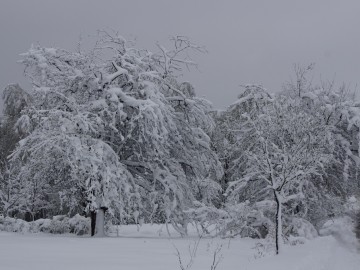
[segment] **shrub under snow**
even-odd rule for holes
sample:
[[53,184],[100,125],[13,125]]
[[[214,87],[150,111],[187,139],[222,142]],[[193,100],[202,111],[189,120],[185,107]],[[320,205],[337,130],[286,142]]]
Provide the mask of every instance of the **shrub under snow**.
[[90,230],[90,219],[83,217],[78,214],[73,217],[69,218],[63,215],[55,216],[51,219],[41,219],[31,222],[27,222],[23,220],[8,217],[4,218],[0,218],[0,231],[14,232],[27,233],[36,233],[40,232],[56,234],[73,233],[77,235],[81,235],[88,234]]

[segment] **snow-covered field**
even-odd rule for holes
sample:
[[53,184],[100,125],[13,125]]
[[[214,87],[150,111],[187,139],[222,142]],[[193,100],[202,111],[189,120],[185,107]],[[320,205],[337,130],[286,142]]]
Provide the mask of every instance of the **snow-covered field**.
[[[103,238],[78,237],[71,235],[24,234],[0,232],[0,270],[16,269],[57,270],[82,270],[118,270],[122,269],[127,270],[171,270],[180,269],[176,249],[178,249],[185,266],[189,261],[189,246],[191,250],[196,241],[196,237],[180,238],[173,234],[170,240],[164,227],[144,225],[139,232],[132,226],[121,227],[119,236]],[[302,245],[285,246],[283,253],[278,256],[268,255],[262,258],[254,247],[258,240],[248,239],[234,239],[230,241],[223,239],[201,239],[191,269],[201,270],[206,269],[210,270],[213,260],[214,251],[222,245],[219,255],[223,257],[217,268],[227,270],[258,270],[262,269],[291,270],[358,270],[360,265],[360,254],[354,245],[345,241],[340,241],[332,236],[328,236],[309,241]]]

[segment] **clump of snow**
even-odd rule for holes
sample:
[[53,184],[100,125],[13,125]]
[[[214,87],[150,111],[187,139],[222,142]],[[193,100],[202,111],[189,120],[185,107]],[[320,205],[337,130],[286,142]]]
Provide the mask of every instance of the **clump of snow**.
[[360,211],[360,201],[354,196],[350,196],[347,200],[344,206],[345,206],[346,211],[351,214],[352,213]]
[[327,221],[322,227],[319,232],[321,236],[324,236],[337,234],[341,232],[347,231],[348,232],[352,230],[354,223],[354,222],[350,217],[346,216],[344,217],[338,218],[330,220]]

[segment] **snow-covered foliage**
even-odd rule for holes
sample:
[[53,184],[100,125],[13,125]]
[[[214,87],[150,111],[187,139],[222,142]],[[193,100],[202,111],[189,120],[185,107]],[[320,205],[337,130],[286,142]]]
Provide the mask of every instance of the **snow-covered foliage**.
[[30,105],[31,103],[31,96],[26,92],[17,84],[11,84],[6,87],[3,91],[3,96],[2,96],[4,103],[4,108],[3,112],[5,116],[5,118],[19,116],[21,112],[25,107]]
[[77,235],[84,235],[89,233],[90,229],[90,219],[84,217],[77,214],[73,217],[69,218],[65,216],[55,216],[51,219],[38,219],[35,221],[29,222],[19,219],[7,217],[5,218],[0,218],[0,231],[14,232],[29,233],[38,233],[40,232],[56,234],[73,233]]
[[22,197],[20,193],[21,186],[19,182],[12,176],[8,159],[9,156],[15,148],[17,143],[24,135],[16,129],[16,122],[21,116],[21,112],[23,109],[31,104],[31,96],[18,85],[14,84],[15,85],[9,85],[4,89],[3,94],[4,105],[3,116],[0,120],[0,213],[7,215],[19,207],[21,203]]
[[22,115],[15,125],[19,131],[27,135],[20,143],[11,157],[11,173],[19,185],[19,194],[23,194],[17,212],[30,213],[33,218],[40,213],[55,214],[71,214],[96,211],[101,208],[107,211],[120,222],[171,222],[185,234],[187,219],[185,210],[190,208],[196,200],[211,205],[220,193],[218,181],[222,176],[222,169],[216,154],[211,149],[209,136],[215,125],[209,114],[211,106],[208,101],[196,97],[193,87],[188,83],[177,83],[176,72],[182,67],[195,64],[181,55],[190,49],[203,50],[183,37],[174,37],[174,50],[167,50],[159,44],[160,54],[137,49],[120,36],[101,31],[95,49],[88,53],[67,51],[62,49],[35,46],[22,55],[26,73],[34,85],[30,94],[34,103],[22,111]]
[[226,207],[226,211],[228,215],[224,218],[222,226],[220,229],[220,235],[223,237],[231,237],[231,238],[236,236],[256,238],[266,238],[269,234],[274,225],[273,221],[267,217],[266,212],[272,209],[264,210],[264,205],[259,204],[255,206],[249,204],[249,200],[244,202],[235,204],[231,204]]

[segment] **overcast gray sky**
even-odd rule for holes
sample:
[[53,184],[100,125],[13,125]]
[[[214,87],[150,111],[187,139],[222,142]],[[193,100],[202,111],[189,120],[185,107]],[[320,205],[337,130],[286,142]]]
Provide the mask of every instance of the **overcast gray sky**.
[[26,51],[32,43],[39,43],[44,46],[52,46],[75,50],[80,35],[85,36],[95,34],[97,29],[112,28],[117,30],[126,38],[136,37],[138,46],[153,49],[153,43],[166,41],[170,35],[186,35],[199,44],[205,45],[209,53],[195,58],[200,66],[200,72],[185,73],[185,80],[192,82],[199,96],[204,96],[214,103],[215,107],[222,108],[232,103],[240,91],[239,84],[260,83],[266,88],[272,91],[277,91],[285,81],[289,80],[294,63],[316,63],[317,78],[321,72],[323,79],[331,79],[336,75],[337,82],[345,82],[354,86],[360,82],[360,0],[338,0],[304,0],[300,1],[284,0],[248,0],[181,0],[60,0],[0,0],[0,86],[2,90],[8,83],[19,82],[24,88],[29,87],[22,74],[22,66],[16,63],[19,58],[19,54]]

